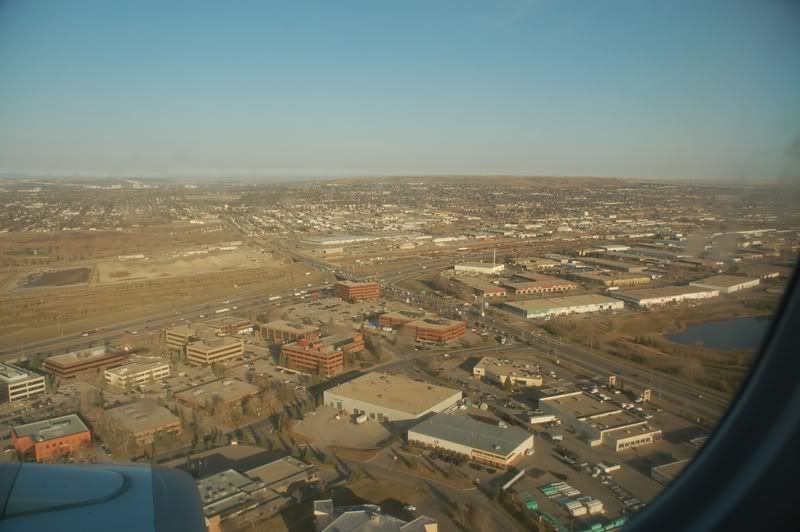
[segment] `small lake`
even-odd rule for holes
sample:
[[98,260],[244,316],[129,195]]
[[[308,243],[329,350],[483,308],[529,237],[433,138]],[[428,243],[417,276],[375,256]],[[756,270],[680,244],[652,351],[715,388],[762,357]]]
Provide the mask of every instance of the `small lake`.
[[754,318],[750,317],[707,322],[690,325],[683,331],[665,336],[670,341],[686,345],[701,345],[705,347],[725,351],[756,350],[760,345],[762,339],[765,335],[771,321],[770,317],[762,317]]

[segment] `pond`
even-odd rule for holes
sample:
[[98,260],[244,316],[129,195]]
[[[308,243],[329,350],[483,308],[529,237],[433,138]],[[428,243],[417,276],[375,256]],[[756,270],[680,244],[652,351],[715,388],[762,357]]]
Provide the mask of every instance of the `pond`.
[[701,345],[705,347],[724,351],[755,350],[760,346],[761,341],[767,330],[771,321],[771,317],[749,317],[707,322],[689,325],[684,331],[664,336],[670,341],[686,345]]

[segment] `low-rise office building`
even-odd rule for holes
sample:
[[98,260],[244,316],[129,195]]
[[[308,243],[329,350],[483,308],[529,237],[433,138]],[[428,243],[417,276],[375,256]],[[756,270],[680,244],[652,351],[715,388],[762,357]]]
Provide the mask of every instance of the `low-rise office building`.
[[228,470],[200,479],[197,483],[208,532],[220,532],[224,530],[239,529],[247,524],[266,519],[274,515],[290,503],[291,499],[268,488],[264,482],[255,480],[244,474],[229,468]]
[[356,415],[366,414],[369,419],[380,421],[405,421],[418,419],[429,413],[443,412],[454,407],[462,397],[461,391],[421,382],[415,381],[405,376],[376,373],[368,373],[324,391],[323,400],[325,405]]
[[92,438],[90,430],[77,414],[70,414],[13,427],[11,431],[11,440],[20,457],[24,460],[32,460],[39,462],[54,460],[66,454],[76,452],[85,447],[91,446]]
[[760,284],[760,278],[751,278],[729,275],[714,276],[690,283],[691,286],[713,290],[717,290],[721,293],[730,293],[744,289],[752,288]]
[[363,335],[359,334],[351,335],[333,335],[318,339],[302,339],[295,342],[283,345],[281,349],[281,355],[285,360],[287,367],[307,373],[328,377],[340,373],[344,370],[344,358],[345,354],[363,351],[365,347]]
[[672,286],[668,287],[625,291],[620,291],[612,294],[613,297],[621,299],[641,308],[648,308],[673,303],[680,303],[689,300],[699,300],[719,296],[719,291],[690,286]]
[[0,400],[13,402],[27,399],[44,394],[46,390],[46,385],[44,376],[20,368],[10,364],[0,363]]
[[254,330],[254,324],[249,320],[232,316],[223,316],[202,322],[202,327],[208,328],[216,335],[227,335],[252,334]]
[[167,328],[165,332],[167,348],[171,350],[183,352],[186,346],[197,337],[197,334],[195,328],[185,325],[180,325],[173,327]]
[[398,311],[391,311],[379,315],[378,320],[379,327],[396,329],[408,323],[422,319],[436,317],[432,314],[423,310],[400,310]]
[[278,343],[293,342],[302,339],[310,339],[319,336],[319,327],[312,325],[308,325],[297,322],[291,322],[284,320],[276,320],[261,325],[261,335],[273,343]]
[[208,365],[241,358],[244,352],[244,343],[241,339],[228,336],[221,337],[212,337],[193,341],[186,346],[186,358],[187,362],[197,365]]
[[438,522],[426,516],[420,516],[408,522],[384,513],[379,506],[370,504],[335,507],[332,499],[314,501],[314,519],[316,532],[438,532]]
[[573,430],[591,446],[605,445],[618,452],[624,450],[650,444],[661,439],[661,430],[653,429],[645,420],[611,404],[581,391],[575,391],[539,398],[539,408],[543,413],[556,415],[567,426]]
[[154,362],[150,363],[136,363],[130,364],[116,368],[105,370],[104,378],[107,383],[122,388],[128,388],[147,384],[160,381],[169,377],[170,373],[170,368],[169,364],[162,362]]
[[267,487],[279,493],[286,494],[293,494],[299,488],[320,482],[319,469],[315,466],[289,456],[281,458],[260,466],[247,470],[246,473],[250,478],[264,482]]
[[108,410],[107,414],[123,431],[129,435],[141,446],[151,444],[159,433],[181,434],[182,430],[181,420],[166,408],[150,402],[141,401]]
[[334,283],[334,296],[350,302],[354,302],[380,298],[380,284],[377,282],[338,281]]
[[462,321],[443,318],[426,318],[406,323],[403,327],[403,333],[415,339],[415,341],[442,344],[449,342],[462,337],[466,334],[466,323]]
[[238,405],[247,398],[256,396],[260,391],[258,387],[236,379],[222,379],[197,386],[193,388],[176,393],[174,397],[178,402],[199,410],[206,410],[214,406],[216,401],[223,409]]
[[82,374],[98,372],[107,368],[121,366],[127,357],[123,352],[111,349],[104,346],[98,346],[92,348],[75,351],[65,354],[52,356],[45,359],[43,365],[44,371],[60,378],[72,378]]
[[470,273],[475,273],[491,275],[492,274],[498,274],[504,271],[504,264],[494,264],[479,262],[465,262],[454,265],[454,271],[457,273],[463,272]]
[[488,380],[497,384],[502,385],[509,381],[512,386],[533,387],[542,385],[543,381],[542,375],[532,369],[526,368],[522,362],[510,362],[506,363],[499,359],[491,357],[483,357],[473,368],[473,375],[486,378]]
[[426,419],[408,430],[408,443],[444,449],[468,456],[470,460],[493,467],[504,469],[510,466],[527,452],[532,452],[534,447],[533,435],[526,431],[515,427],[504,428],[477,421],[466,415],[437,414]]
[[624,308],[624,301],[596,294],[546,298],[502,303],[500,308],[526,319],[551,317],[551,316],[603,311],[610,310],[620,310]]

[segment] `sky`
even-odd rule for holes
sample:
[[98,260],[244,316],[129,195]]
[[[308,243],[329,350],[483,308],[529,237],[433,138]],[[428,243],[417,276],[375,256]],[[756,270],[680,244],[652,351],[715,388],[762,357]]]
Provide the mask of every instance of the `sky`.
[[602,176],[772,181],[800,177],[800,2],[769,0],[410,0],[232,1],[0,0],[0,174],[168,177],[182,176],[263,178],[435,174]]

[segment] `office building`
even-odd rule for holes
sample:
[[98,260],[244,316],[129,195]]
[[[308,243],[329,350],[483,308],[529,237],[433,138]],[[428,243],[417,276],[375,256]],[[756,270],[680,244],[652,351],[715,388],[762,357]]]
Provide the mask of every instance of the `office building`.
[[5,401],[13,402],[27,399],[44,394],[46,390],[46,385],[44,376],[28,371],[22,369],[10,364],[0,363],[0,400]]
[[416,420],[429,413],[442,412],[454,407],[462,397],[461,391],[416,381],[402,375],[392,375],[376,373],[368,373],[324,391],[323,398],[324,405],[355,415],[366,414],[368,419],[380,421],[401,421]]
[[144,401],[135,403],[113,408],[107,411],[108,416],[127,434],[135,440],[137,444],[141,446],[151,444],[159,433],[181,434],[182,430],[181,420],[166,408],[155,403]]
[[438,525],[437,521],[426,516],[420,516],[408,522],[384,513],[379,506],[370,504],[335,507],[332,499],[314,501],[314,519],[316,532],[438,532]]
[[240,359],[244,352],[244,343],[241,339],[228,336],[221,337],[212,337],[201,340],[193,341],[186,346],[186,359],[188,363],[199,365],[209,365],[215,363],[221,363],[229,360]]
[[260,466],[247,470],[246,473],[250,478],[264,482],[267,487],[281,494],[293,494],[300,488],[319,482],[319,469],[315,466],[289,456],[281,458]]
[[254,330],[254,324],[249,320],[232,316],[223,316],[202,322],[201,327],[207,328],[214,334],[219,336],[226,335],[231,335],[252,334]]
[[401,310],[397,311],[391,311],[379,315],[378,320],[379,327],[384,328],[390,328],[395,329],[413,321],[434,316],[433,314],[423,310]]
[[403,325],[402,332],[419,342],[442,344],[455,340],[464,336],[466,332],[466,323],[462,321],[446,319],[447,318],[426,318],[407,323]]
[[617,452],[653,443],[661,439],[661,430],[654,429],[642,418],[612,404],[580,391],[557,394],[539,399],[539,408],[543,413],[556,415],[565,425],[574,431],[591,446],[606,445]]
[[187,344],[198,336],[197,335],[195,328],[185,325],[182,325],[166,329],[166,343],[168,348],[175,351],[183,352]]
[[760,279],[728,275],[714,276],[690,283],[691,286],[713,290],[717,290],[722,294],[726,294],[760,285]]
[[334,283],[334,296],[339,297],[344,300],[350,302],[354,302],[366,300],[375,299],[380,296],[380,284],[377,282],[355,282],[347,281],[338,281]]
[[113,369],[105,370],[105,381],[109,384],[122,388],[130,388],[151,383],[160,381],[170,376],[170,368],[169,364],[161,362],[152,362],[150,363],[136,363],[130,364]]
[[107,368],[121,366],[127,357],[123,352],[111,349],[104,346],[98,346],[93,348],[80,350],[60,355],[51,356],[45,359],[43,365],[44,371],[60,378],[71,378],[83,374],[99,372]]
[[454,265],[454,271],[457,273],[476,273],[489,275],[502,273],[504,269],[504,264],[495,264],[479,262],[465,262]]
[[529,365],[522,362],[505,362],[499,359],[491,357],[483,357],[473,368],[473,375],[484,378],[499,385],[503,385],[510,380],[511,386],[526,387],[542,386],[543,381],[542,375]]
[[681,303],[690,300],[708,299],[719,295],[719,291],[690,286],[672,286],[668,287],[614,292],[612,296],[623,300],[641,308],[648,308],[673,303]]
[[229,469],[196,481],[200,496],[208,532],[218,532],[243,529],[247,524],[266,519],[274,515],[290,503],[291,499],[268,488],[264,482],[253,479],[233,469]]
[[193,388],[176,393],[174,396],[177,401],[189,407],[201,410],[208,409],[216,403],[224,409],[239,405],[245,399],[256,396],[260,391],[258,387],[236,379],[222,379],[197,386]]
[[92,438],[90,430],[76,413],[63,416],[52,418],[13,427],[11,431],[11,440],[20,457],[24,460],[32,460],[39,462],[54,460],[66,454],[78,451],[82,448],[91,446]]
[[364,350],[364,340],[362,334],[338,335],[317,339],[302,339],[292,343],[282,345],[281,354],[289,368],[298,370],[302,372],[328,377],[340,373],[344,370],[344,355],[348,353],[356,353]]
[[261,325],[261,331],[262,337],[267,338],[269,342],[278,343],[293,342],[302,339],[310,339],[319,336],[319,328],[315,326],[296,322],[291,322],[283,320],[276,320]]
[[502,303],[502,309],[524,318],[545,318],[553,316],[612,310],[620,310],[624,308],[623,301],[596,294],[546,298]]
[[533,435],[527,431],[514,427],[503,428],[499,426],[478,421],[466,415],[437,414],[426,419],[408,430],[408,443],[449,450],[467,456],[470,460],[492,467],[504,469],[510,466],[527,452],[532,452],[534,447]]

